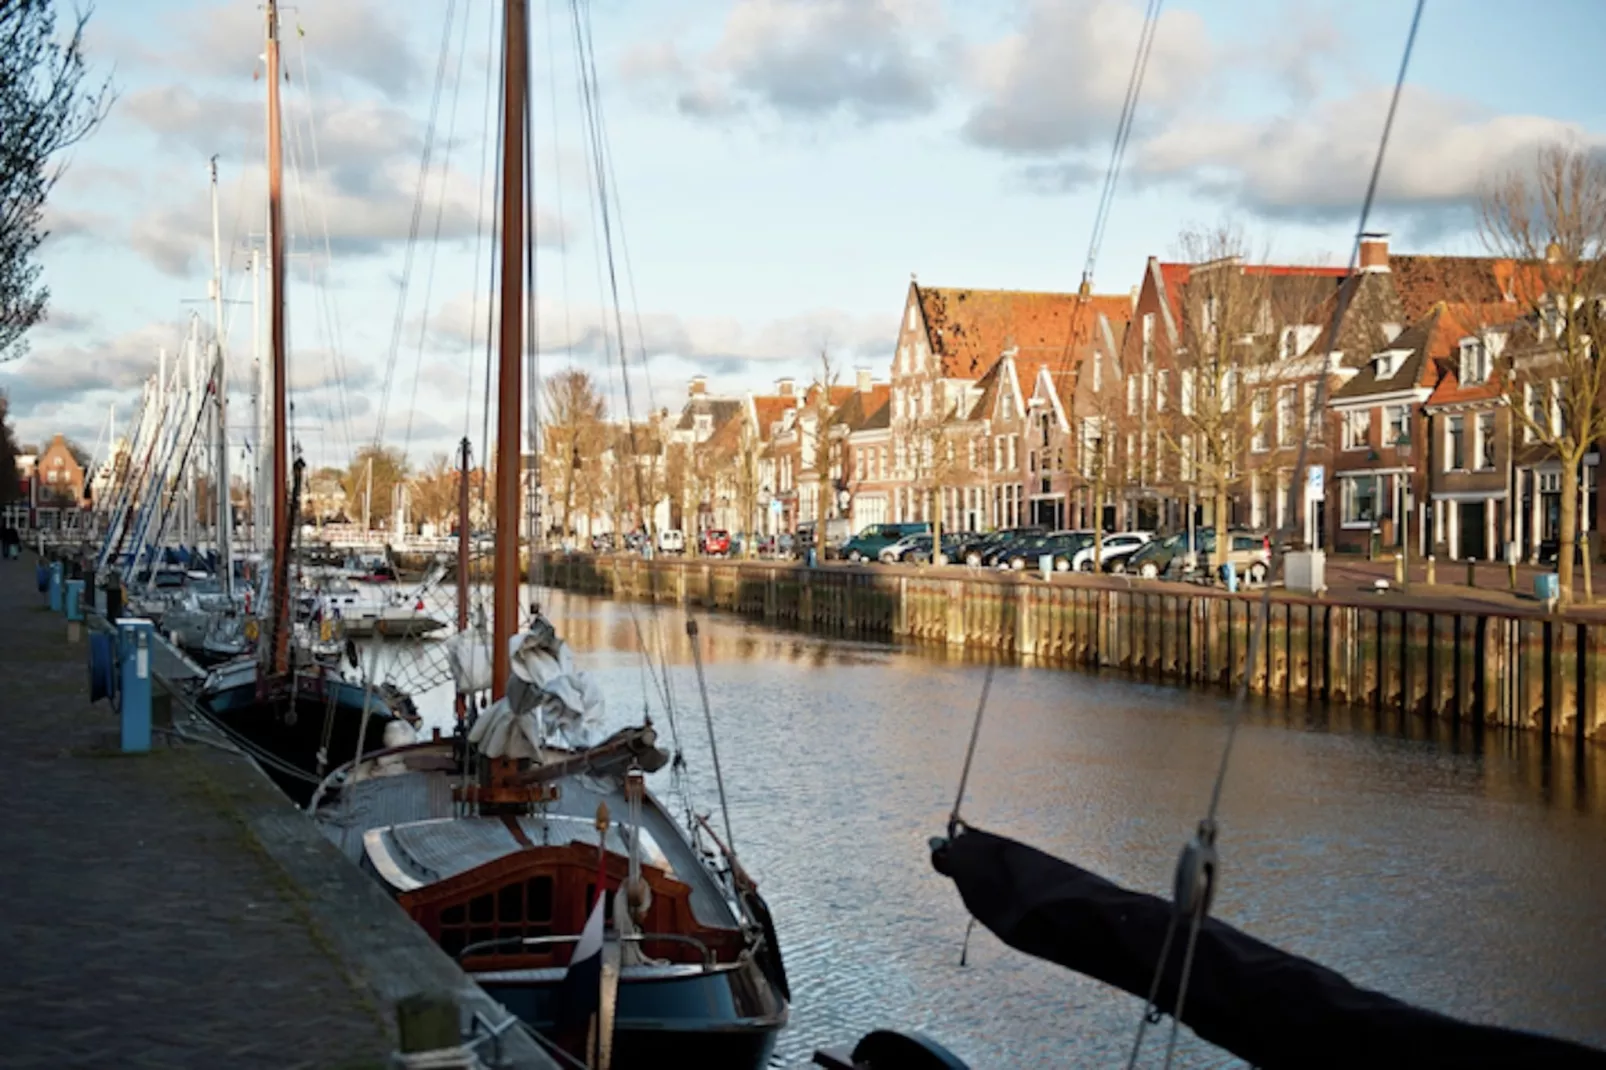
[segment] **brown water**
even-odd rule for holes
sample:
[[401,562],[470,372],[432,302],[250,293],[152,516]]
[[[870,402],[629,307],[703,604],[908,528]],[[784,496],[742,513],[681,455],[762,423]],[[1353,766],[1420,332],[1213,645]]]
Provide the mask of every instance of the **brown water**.
[[[930,868],[925,843],[947,820],[985,668],[928,651],[800,636],[716,615],[700,615],[704,659],[738,852],[772,906],[791,980],[795,1005],[777,1065],[804,1066],[816,1046],[850,1043],[876,1026],[924,1030],[976,1067],[1124,1066],[1141,1005],[1128,995],[1011,950],[978,928],[966,968],[957,966],[967,916],[952,885]],[[1263,938],[1343,972],[1356,982],[1455,1015],[1606,1044],[1606,749],[1583,753],[1501,733],[1430,731],[1394,716],[1267,706],[1252,710],[1240,731],[1221,810],[1222,883],[1215,914]],[[1223,697],[1059,670],[998,668],[963,813],[972,824],[1018,838],[1131,886],[1165,895],[1176,852],[1206,807],[1229,708]],[[655,650],[667,640],[669,679],[695,807],[717,815],[718,803],[682,612],[544,591],[547,612],[609,694],[609,727],[639,718],[645,700],[666,738],[672,734],[656,686],[644,680],[637,628]],[[1241,1065],[1186,1033],[1176,1066]],[[420,706],[434,724],[450,721],[445,689],[421,695]],[[1163,1042],[1152,1041],[1144,1066],[1161,1065]],[[653,788],[673,798],[664,773]]]

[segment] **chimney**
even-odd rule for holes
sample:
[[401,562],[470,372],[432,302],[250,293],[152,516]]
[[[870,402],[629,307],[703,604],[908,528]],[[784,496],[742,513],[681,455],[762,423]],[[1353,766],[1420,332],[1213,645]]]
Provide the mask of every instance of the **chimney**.
[[870,392],[873,384],[872,373],[869,369],[860,368],[855,369],[856,375],[856,391],[861,394]]
[[691,378],[687,394],[691,397],[697,397],[706,395],[707,391],[707,377],[704,375],[696,375]]
[[785,398],[790,398],[794,396],[795,392],[795,379],[788,377],[777,381],[778,396]]
[[1389,261],[1388,234],[1380,232],[1362,233],[1360,246],[1359,267],[1362,272],[1389,272]]

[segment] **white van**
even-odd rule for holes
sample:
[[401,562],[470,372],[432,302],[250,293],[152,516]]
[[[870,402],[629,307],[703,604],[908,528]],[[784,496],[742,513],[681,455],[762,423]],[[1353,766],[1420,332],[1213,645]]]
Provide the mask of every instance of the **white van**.
[[685,553],[685,540],[684,533],[678,529],[665,529],[658,532],[657,548],[660,553],[679,554]]

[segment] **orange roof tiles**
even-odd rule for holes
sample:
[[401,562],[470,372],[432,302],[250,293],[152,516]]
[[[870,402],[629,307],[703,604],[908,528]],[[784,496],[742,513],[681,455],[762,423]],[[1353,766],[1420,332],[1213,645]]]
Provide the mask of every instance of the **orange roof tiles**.
[[1099,312],[1124,321],[1130,316],[1130,296],[1063,293],[966,289],[916,286],[929,344],[940,360],[944,377],[974,380],[981,378],[1008,347],[1017,347],[1022,354],[1037,353],[1049,360],[1090,335]]

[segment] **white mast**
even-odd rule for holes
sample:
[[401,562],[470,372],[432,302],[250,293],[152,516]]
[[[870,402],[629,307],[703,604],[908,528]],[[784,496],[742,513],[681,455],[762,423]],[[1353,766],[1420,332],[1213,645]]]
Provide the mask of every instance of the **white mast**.
[[212,283],[215,324],[215,341],[214,386],[215,390],[216,470],[214,474],[217,506],[215,529],[219,552],[222,586],[225,595],[233,594],[232,541],[232,516],[227,437],[227,403],[228,381],[224,340],[224,324],[222,290],[222,267],[219,223],[216,156],[209,162],[214,269]]

